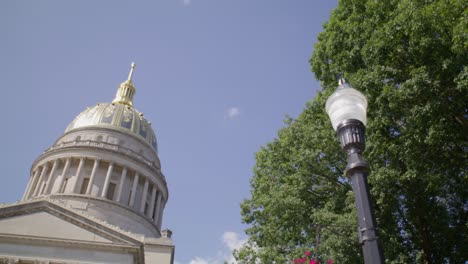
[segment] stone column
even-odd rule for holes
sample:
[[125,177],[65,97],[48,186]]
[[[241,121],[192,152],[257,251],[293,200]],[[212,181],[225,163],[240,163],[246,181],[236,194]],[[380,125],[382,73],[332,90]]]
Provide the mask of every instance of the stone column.
[[91,192],[94,180],[100,161],[99,159],[95,159],[91,174],[88,185],[86,192],[86,194],[91,194]]
[[84,157],[80,157],[80,159],[78,167],[76,173],[76,179],[73,188],[73,193],[78,193],[81,191],[79,190],[81,183],[82,179],[81,175],[82,169],[84,165],[85,161],[85,159]]
[[59,183],[57,192],[60,193],[62,190],[63,185],[67,175],[66,176],[69,166],[70,166],[71,158],[67,158],[62,172],[62,176]]
[[33,172],[32,176],[31,176],[29,181],[25,192],[23,196],[22,200],[25,200],[30,196],[31,188],[33,188],[34,184],[34,181],[37,179],[39,171],[39,167],[38,166],[34,172]]
[[138,182],[139,176],[137,172],[135,172],[135,174],[132,187],[132,191],[129,204],[130,207],[133,207],[136,193]]
[[106,176],[104,183],[103,190],[102,189],[101,197],[106,197],[107,189],[108,191],[109,184],[113,169],[115,163],[111,162],[110,161]]
[[156,209],[155,218],[154,217],[153,222],[157,225],[158,225],[160,212],[161,207],[162,193],[163,192],[159,192],[157,199],[156,205]]
[[54,160],[52,168],[49,174],[48,181],[47,180],[45,192],[46,194],[50,193],[50,191],[52,187],[53,182],[53,178],[55,173],[56,168],[58,164],[58,160]]
[[144,184],[142,197],[140,205],[140,212],[143,213],[144,213],[145,206],[146,202],[148,187],[149,183],[148,178],[145,177],[145,182]]
[[150,219],[151,218],[152,218],[154,210],[156,197],[156,190],[157,192],[156,184],[153,184],[153,186],[151,196],[150,210],[148,215]]
[[38,195],[40,191],[42,184],[42,182],[47,171],[48,167],[48,163],[45,163],[43,167],[43,169],[41,173],[33,195],[34,197]]
[[163,205],[162,205],[160,210],[159,213],[157,225],[159,229],[161,229],[163,216],[165,204],[165,202],[163,202]]
[[29,180],[28,178],[28,182],[25,190],[22,197],[22,200],[25,200],[29,191],[30,187],[31,187],[32,183],[31,183],[34,178],[35,170],[34,173],[31,174]]
[[118,189],[117,197],[116,201],[119,202],[121,202],[123,186],[125,182],[127,172],[127,168],[125,167],[124,166],[122,172]]

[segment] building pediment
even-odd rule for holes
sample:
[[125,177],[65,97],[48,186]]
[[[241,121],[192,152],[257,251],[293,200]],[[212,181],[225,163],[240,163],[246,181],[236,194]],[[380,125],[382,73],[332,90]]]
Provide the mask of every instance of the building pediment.
[[106,224],[96,219],[91,218],[47,200],[39,200],[20,203],[0,208],[0,234],[14,234],[23,236],[42,237],[81,241],[133,245],[137,246],[142,243],[124,231],[112,226]]
[[47,200],[41,200],[8,205],[0,208],[0,257],[12,257],[25,260],[34,259],[58,260],[62,263],[87,260],[91,263],[144,263],[144,253],[141,249],[141,242],[116,229],[67,209]]

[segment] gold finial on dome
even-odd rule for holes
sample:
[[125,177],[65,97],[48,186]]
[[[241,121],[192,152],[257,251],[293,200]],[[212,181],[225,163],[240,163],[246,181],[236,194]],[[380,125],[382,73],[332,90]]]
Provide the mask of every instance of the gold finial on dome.
[[133,86],[132,79],[133,72],[135,67],[135,63],[133,62],[132,62],[130,71],[128,77],[128,78],[125,82],[121,83],[119,87],[115,98],[112,103],[120,103],[125,104],[131,106],[133,105],[133,97],[135,93],[135,87]]

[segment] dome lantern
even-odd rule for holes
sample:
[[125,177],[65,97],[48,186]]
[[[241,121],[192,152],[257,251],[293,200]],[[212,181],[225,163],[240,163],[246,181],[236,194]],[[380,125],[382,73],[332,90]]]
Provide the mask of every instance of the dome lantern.
[[120,103],[125,104],[129,106],[133,106],[133,97],[136,91],[134,85],[133,87],[132,78],[133,72],[135,67],[135,63],[133,62],[132,61],[131,67],[128,78],[125,82],[121,83],[119,87],[115,98],[112,103]]

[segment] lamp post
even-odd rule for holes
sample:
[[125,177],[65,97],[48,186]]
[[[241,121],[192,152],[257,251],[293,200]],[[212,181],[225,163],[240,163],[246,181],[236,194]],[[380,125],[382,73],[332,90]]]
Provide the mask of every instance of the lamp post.
[[369,166],[367,162],[363,159],[362,154],[365,148],[365,132],[367,101],[364,95],[347,84],[344,79],[340,79],[338,88],[328,99],[326,103],[326,110],[331,120],[333,127],[337,133],[341,146],[348,156],[348,162],[345,172],[346,176],[350,178],[354,194],[358,217],[358,225],[359,241],[362,247],[365,263],[372,264],[384,263],[383,251],[378,240],[374,214],[370,199],[370,195],[367,180]]

